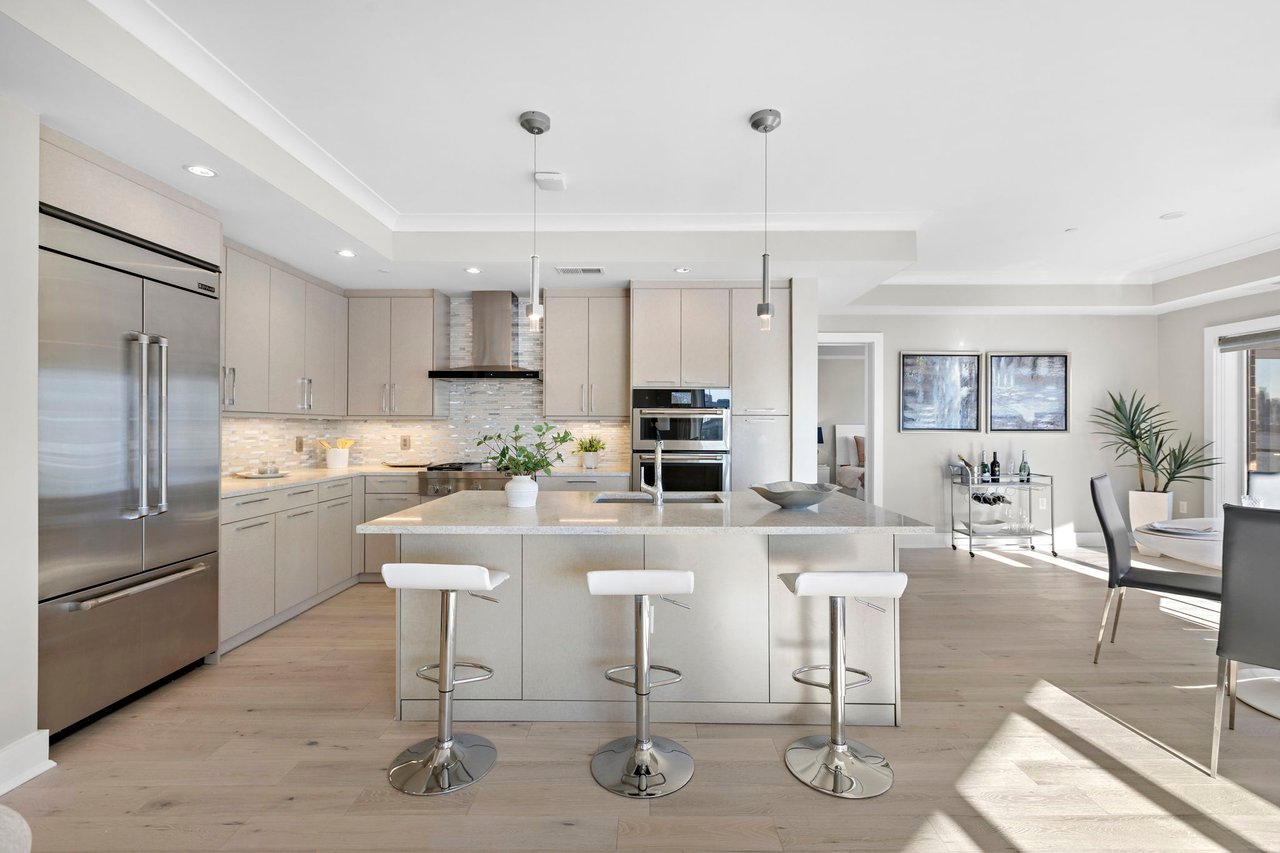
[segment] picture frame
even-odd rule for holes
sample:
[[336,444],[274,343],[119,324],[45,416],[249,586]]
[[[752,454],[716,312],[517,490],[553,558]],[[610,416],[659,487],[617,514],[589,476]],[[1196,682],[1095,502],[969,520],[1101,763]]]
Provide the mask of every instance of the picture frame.
[[899,386],[899,432],[979,432],[982,428],[982,375],[983,360],[981,352],[959,351],[902,351],[900,355]]
[[998,352],[987,354],[986,374],[987,378],[987,431],[994,433],[1019,432],[1069,432],[1070,407],[1070,355],[1062,352]]

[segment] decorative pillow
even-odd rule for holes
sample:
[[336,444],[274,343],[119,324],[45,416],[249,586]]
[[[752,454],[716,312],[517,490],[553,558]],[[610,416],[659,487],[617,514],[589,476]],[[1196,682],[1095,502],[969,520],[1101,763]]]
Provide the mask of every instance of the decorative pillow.
[[865,467],[865,436],[854,436],[853,439],[855,443],[857,459],[857,465],[860,467]]

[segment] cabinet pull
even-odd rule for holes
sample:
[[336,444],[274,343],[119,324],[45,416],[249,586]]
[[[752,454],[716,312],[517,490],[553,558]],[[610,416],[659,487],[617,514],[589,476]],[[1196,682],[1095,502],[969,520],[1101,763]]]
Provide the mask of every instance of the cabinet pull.
[[309,489],[302,490],[289,493],[289,496],[299,496],[308,494],[312,491]]
[[747,417],[743,420],[748,423],[773,423],[777,421],[777,417]]
[[580,411],[584,413],[586,412],[586,388],[585,384],[580,384]]
[[306,390],[307,386],[305,377],[299,377],[298,379],[301,401],[297,408],[304,411],[307,409],[307,395]]
[[390,409],[391,413],[398,413],[398,387],[397,383],[390,383]]
[[306,378],[306,406],[307,410],[312,410],[314,407],[314,387],[312,378]]
[[381,405],[381,410],[384,414],[388,412],[388,384],[384,383],[382,386]]
[[349,505],[350,501],[343,501],[341,502],[330,503],[328,506],[329,509],[337,508]]
[[589,385],[588,400],[588,412],[594,412],[595,410],[594,382]]
[[569,480],[568,483],[571,484],[591,484],[593,485],[598,484],[598,480]]
[[291,519],[304,516],[310,514],[314,512],[313,510],[306,510],[301,512],[287,515],[287,519]]
[[230,405],[232,406],[236,405],[236,389],[237,369],[234,367],[229,368],[230,380]]
[[242,531],[266,525],[271,523],[270,519],[242,526],[236,528],[237,531]]
[[386,501],[391,500],[398,501],[402,499],[402,496],[374,496],[374,499],[378,501]]
[[270,497],[262,497],[244,501],[240,501],[235,504],[236,507],[247,505],[268,501]]
[[643,380],[648,384],[675,384],[675,380],[645,379],[647,380]]
[[750,413],[772,413],[778,410],[775,408],[748,408],[743,411]]

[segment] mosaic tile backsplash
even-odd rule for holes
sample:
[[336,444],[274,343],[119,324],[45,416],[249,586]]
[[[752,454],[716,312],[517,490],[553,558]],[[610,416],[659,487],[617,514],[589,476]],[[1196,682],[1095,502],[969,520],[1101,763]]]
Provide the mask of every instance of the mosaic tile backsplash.
[[[283,468],[312,467],[324,464],[319,439],[355,438],[350,460],[352,464],[376,463],[389,459],[422,459],[430,462],[481,461],[486,453],[474,444],[479,435],[542,422],[542,383],[532,380],[474,381],[441,382],[437,405],[447,402],[447,411],[439,419],[333,419],[225,416],[222,423],[222,474],[251,468],[266,460],[274,460]],[[599,459],[602,467],[628,468],[630,464],[630,427],[627,421],[558,421],[556,425],[570,430],[576,437],[599,435],[608,446]],[[470,298],[453,298],[450,307],[450,357],[453,365],[469,364],[472,343]],[[542,335],[528,332],[523,320],[526,301],[522,300],[513,320],[518,330],[516,361],[521,367],[542,367]],[[565,451],[566,465],[580,461],[571,445]],[[412,448],[401,451],[401,436],[408,436]],[[303,452],[295,452],[296,437],[303,437]]]

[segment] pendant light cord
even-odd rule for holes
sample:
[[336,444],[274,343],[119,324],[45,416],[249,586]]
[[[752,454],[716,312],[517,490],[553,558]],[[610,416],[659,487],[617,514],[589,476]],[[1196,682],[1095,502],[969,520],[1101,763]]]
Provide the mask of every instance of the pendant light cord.
[[764,238],[764,252],[768,255],[768,192],[769,188],[768,171],[769,162],[768,151],[768,143],[769,133],[764,133]]
[[532,184],[533,190],[533,250],[532,254],[536,256],[538,254],[537,245],[537,204],[538,190],[536,177],[537,171],[537,148],[538,134],[533,134],[533,170],[534,174]]

